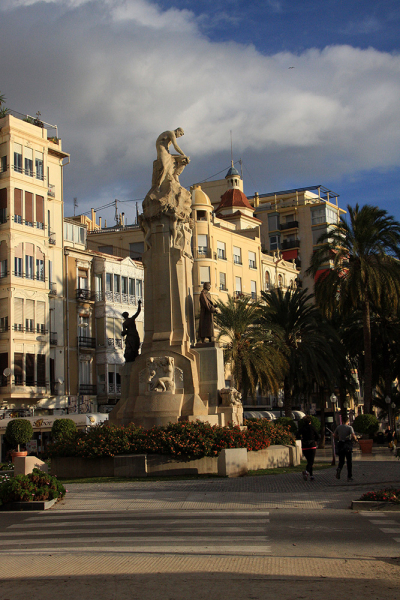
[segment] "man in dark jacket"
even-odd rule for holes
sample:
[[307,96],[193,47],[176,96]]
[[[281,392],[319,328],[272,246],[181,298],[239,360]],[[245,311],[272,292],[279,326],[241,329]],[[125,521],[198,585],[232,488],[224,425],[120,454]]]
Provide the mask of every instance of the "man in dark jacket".
[[307,461],[307,465],[306,470],[302,473],[304,481],[307,481],[309,476],[311,481],[314,481],[313,471],[313,467],[319,435],[312,424],[312,420],[310,415],[306,415],[303,419],[304,424],[300,431],[303,454]]
[[349,424],[349,419],[345,418],[343,423],[336,428],[333,436],[338,443],[338,448],[339,464],[336,473],[336,478],[340,480],[340,474],[345,462],[347,463],[347,473],[348,475],[347,480],[352,482],[352,445],[353,441],[358,442],[353,429]]

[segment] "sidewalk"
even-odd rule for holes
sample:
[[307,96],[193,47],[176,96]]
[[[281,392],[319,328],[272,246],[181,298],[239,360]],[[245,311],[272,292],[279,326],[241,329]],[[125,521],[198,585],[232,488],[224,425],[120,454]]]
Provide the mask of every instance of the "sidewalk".
[[[383,452],[377,452],[370,457],[360,456],[356,458],[353,467],[353,482],[347,483],[346,466],[340,480],[335,479],[336,467],[315,471],[315,481],[304,482],[300,473],[285,473],[277,475],[253,476],[231,479],[219,478],[158,481],[136,481],[101,483],[82,483],[66,484],[68,492],[64,499],[51,509],[58,511],[171,510],[251,510],[297,508],[320,510],[325,508],[338,509],[348,509],[352,501],[359,498],[362,493],[383,487],[400,486],[400,461],[390,455],[389,450],[387,455]],[[319,462],[331,460],[328,448],[323,456],[319,455]]]

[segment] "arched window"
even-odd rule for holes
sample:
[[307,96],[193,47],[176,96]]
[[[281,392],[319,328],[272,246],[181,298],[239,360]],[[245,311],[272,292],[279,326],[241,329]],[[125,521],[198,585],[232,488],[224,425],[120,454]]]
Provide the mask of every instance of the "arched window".
[[283,277],[280,273],[280,275],[278,275],[278,286],[279,288],[283,287]]
[[266,271],[265,274],[265,290],[269,290],[271,286],[270,279],[270,275],[268,271]]

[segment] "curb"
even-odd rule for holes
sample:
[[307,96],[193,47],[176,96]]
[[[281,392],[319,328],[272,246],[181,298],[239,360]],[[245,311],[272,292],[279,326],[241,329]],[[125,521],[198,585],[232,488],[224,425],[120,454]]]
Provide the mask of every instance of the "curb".
[[374,511],[400,511],[400,504],[396,504],[392,502],[367,501],[366,501],[352,501],[351,506],[351,510]]
[[47,501],[16,502],[8,503],[0,506],[0,511],[36,511],[47,510],[51,508],[59,499],[57,498]]

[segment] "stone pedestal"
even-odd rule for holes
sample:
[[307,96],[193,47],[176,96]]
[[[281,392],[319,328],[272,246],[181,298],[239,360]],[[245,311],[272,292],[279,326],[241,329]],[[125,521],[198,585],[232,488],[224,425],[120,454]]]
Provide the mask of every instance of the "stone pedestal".
[[223,350],[215,343],[199,343],[194,347],[199,356],[200,361],[199,378],[199,383],[200,395],[203,399],[208,397],[208,403],[209,407],[218,406],[219,402],[218,390],[225,387],[224,371]]

